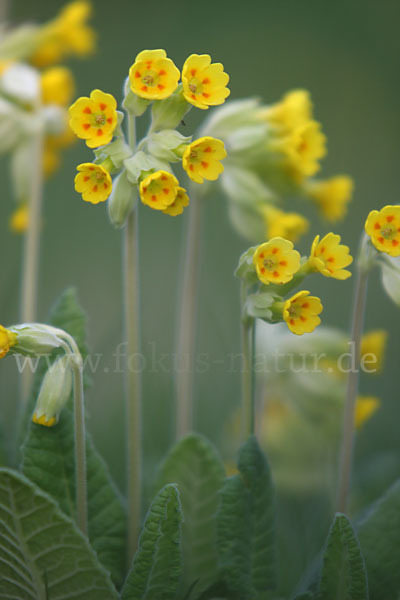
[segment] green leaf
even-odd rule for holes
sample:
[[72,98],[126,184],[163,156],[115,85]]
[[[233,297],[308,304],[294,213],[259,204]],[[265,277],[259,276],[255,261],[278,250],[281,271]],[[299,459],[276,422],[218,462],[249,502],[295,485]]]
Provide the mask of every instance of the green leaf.
[[366,562],[371,600],[380,600],[384,598],[397,598],[400,592],[400,508],[400,479],[387,492],[383,497],[376,502],[366,516],[358,525],[357,529],[361,548]]
[[179,442],[171,451],[161,468],[158,483],[159,488],[168,483],[176,483],[179,489],[184,517],[182,536],[184,563],[184,570],[182,590],[186,591],[194,581],[198,580],[195,593],[200,593],[213,582],[217,574],[216,529],[216,517],[219,501],[219,495],[224,479],[224,469],[221,461],[214,447],[202,436],[195,434],[190,434]]
[[356,534],[349,519],[346,515],[338,513],[335,517],[329,533],[324,554],[318,593],[317,597],[321,600],[368,600],[368,589],[367,578],[364,561]]
[[139,547],[134,557],[133,562],[121,595],[122,600],[175,600],[182,571],[181,530],[181,525],[183,517],[177,486],[170,483],[163,488],[153,501],[147,515],[139,541]]
[[0,599],[48,600],[112,600],[118,597],[109,577],[85,539],[70,519],[63,515],[54,502],[23,476],[9,469],[0,469]]
[[221,504],[218,514],[218,545],[220,573],[231,591],[239,593],[241,599],[248,600],[255,598],[262,599],[270,597],[270,592],[275,589],[275,511],[274,492],[267,461],[258,444],[255,436],[251,436],[240,450],[239,459],[240,475],[226,480],[223,490]]
[[[22,450],[23,459],[22,470],[27,477],[56,500],[63,511],[69,516],[75,519],[75,484],[74,427],[72,397],[61,414],[59,422],[56,426],[49,428],[30,423],[28,434]],[[88,434],[86,443],[87,461],[88,509],[88,520],[89,538],[100,560],[109,571],[116,585],[121,586],[124,575],[124,562],[126,538],[126,517],[120,496],[110,477],[107,466],[96,451]],[[51,320],[53,324],[66,330],[74,336],[82,352],[86,353],[84,326],[84,316],[77,303],[74,291],[67,291],[57,305]]]

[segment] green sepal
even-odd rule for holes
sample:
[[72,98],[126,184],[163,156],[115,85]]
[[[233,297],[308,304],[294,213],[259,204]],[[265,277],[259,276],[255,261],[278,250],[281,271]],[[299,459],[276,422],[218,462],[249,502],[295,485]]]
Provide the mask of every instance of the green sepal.
[[273,304],[281,299],[278,295],[268,292],[263,292],[249,295],[246,300],[244,308],[244,318],[248,317],[259,318],[269,322],[274,322],[274,313],[271,309]]
[[168,129],[153,133],[150,134],[147,140],[147,147],[149,152],[158,159],[170,162],[177,162],[181,161],[181,147],[187,145],[192,141],[192,136],[185,136],[175,130]]
[[111,222],[115,227],[119,228],[124,226],[129,215],[136,205],[138,200],[137,185],[131,183],[128,178],[126,169],[124,169],[116,178],[113,183],[113,189],[107,204],[109,217]]
[[151,102],[151,100],[145,99],[138,96],[130,89],[129,82],[129,77],[127,80],[128,85],[126,86],[127,92],[122,104],[125,110],[136,117],[139,117],[143,115]]
[[127,173],[127,177],[130,182],[135,184],[139,183],[140,179],[152,172],[162,170],[169,172],[171,171],[168,163],[166,163],[140,150],[133,156],[124,161],[124,165]]
[[236,277],[245,281],[249,284],[253,284],[259,281],[253,259],[257,246],[253,246],[255,247],[251,247],[240,256],[238,266],[235,271],[234,274]]
[[94,150],[94,153],[96,157],[96,163],[102,163],[108,159],[111,161],[113,168],[113,172],[121,169],[125,160],[131,156],[132,152],[129,146],[125,142],[123,138],[118,138],[106,145]]
[[191,104],[187,102],[183,95],[182,88],[183,90],[182,84],[180,84],[173,94],[167,98],[162,100],[155,100],[152,109],[152,118],[151,131],[158,131],[164,129],[175,129],[181,122],[185,115],[191,110],[192,106]]

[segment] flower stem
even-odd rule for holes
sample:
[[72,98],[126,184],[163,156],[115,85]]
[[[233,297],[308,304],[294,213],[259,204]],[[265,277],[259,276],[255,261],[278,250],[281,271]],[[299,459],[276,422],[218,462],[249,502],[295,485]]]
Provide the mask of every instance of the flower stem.
[[[142,460],[141,456],[142,442],[141,403],[141,377],[138,369],[132,364],[132,360],[140,354],[139,303],[138,211],[136,207],[128,217],[124,233],[123,269],[125,298],[124,303],[127,346],[127,357],[125,387],[126,403],[127,435],[127,485],[128,507],[128,561],[130,562],[136,550],[140,526],[141,508],[141,478]],[[135,116],[128,114],[129,140],[130,145],[133,151],[136,143],[135,122]]]
[[[340,460],[336,510],[340,512],[346,512],[348,504],[348,499],[351,479],[355,430],[355,410],[357,398],[360,366],[360,351],[364,320],[368,277],[369,269],[367,260],[361,261],[362,256],[360,256],[357,268],[357,274],[353,307],[351,337],[351,347],[354,358],[354,362],[348,376],[343,418],[342,436],[340,452]],[[367,251],[365,244],[362,243],[360,254]]]
[[178,440],[193,429],[194,403],[193,378],[196,335],[196,323],[199,281],[199,267],[201,247],[201,235],[203,216],[203,198],[195,197],[191,192],[191,204],[188,210],[188,216],[183,255],[184,259],[181,293],[181,301],[178,319],[177,355],[180,366],[177,374],[176,389],[176,439]]
[[254,390],[254,379],[253,358],[255,342],[255,320],[244,319],[243,310],[247,296],[247,285],[243,280],[241,283],[241,331],[242,363],[242,409],[245,438],[254,433],[255,427]]
[[84,403],[83,378],[82,368],[81,364],[77,364],[73,359],[72,364],[74,380],[74,409],[75,431],[75,469],[76,491],[77,522],[78,526],[84,535],[87,535],[87,481],[86,458],[86,441],[85,426]]

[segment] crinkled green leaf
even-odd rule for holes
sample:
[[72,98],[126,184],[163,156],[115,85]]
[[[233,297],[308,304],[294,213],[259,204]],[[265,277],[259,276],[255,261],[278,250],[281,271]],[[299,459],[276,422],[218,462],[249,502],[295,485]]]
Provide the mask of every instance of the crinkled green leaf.
[[[74,429],[72,398],[61,413],[59,423],[50,429],[30,422],[27,436],[22,451],[23,458],[22,471],[32,481],[56,500],[63,511],[71,517],[75,518],[75,484]],[[126,517],[120,496],[110,477],[107,467],[95,449],[89,435],[87,435],[87,446],[88,524],[90,540],[101,561],[110,572],[116,585],[121,585],[124,577],[124,568],[126,536]],[[82,352],[86,354],[84,323],[84,316],[76,300],[75,291],[69,290],[62,296],[53,313],[51,324],[64,329],[74,336]]]
[[360,544],[366,563],[368,575],[370,595],[371,600],[380,600],[384,598],[397,598],[400,593],[400,479],[387,492],[383,497],[376,502],[363,520],[359,523],[357,528]]
[[202,436],[195,434],[190,434],[179,442],[171,451],[161,468],[157,487],[173,482],[177,484],[179,489],[184,517],[182,536],[184,563],[184,570],[182,590],[186,591],[194,581],[198,580],[195,593],[201,593],[215,578],[217,574],[216,531],[216,517],[219,501],[219,495],[224,479],[224,469],[221,461],[214,447]]
[[368,591],[367,576],[364,561],[356,534],[349,519],[346,515],[338,513],[335,517],[329,533],[324,553],[318,592],[317,596],[319,600],[368,600]]
[[112,600],[118,597],[109,576],[99,562],[95,553],[73,522],[60,511],[55,502],[22,475],[7,469],[0,469],[0,600]]
[[177,593],[182,570],[181,527],[183,516],[177,486],[170,483],[164,487],[154,499],[147,515],[139,541],[139,547],[134,557],[133,562],[121,595],[122,600],[173,600],[177,597]]

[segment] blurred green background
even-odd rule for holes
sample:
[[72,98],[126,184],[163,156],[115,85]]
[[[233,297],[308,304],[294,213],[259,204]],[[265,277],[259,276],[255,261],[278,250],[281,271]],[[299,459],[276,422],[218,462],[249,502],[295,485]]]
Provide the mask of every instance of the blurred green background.
[[[354,176],[357,190],[346,221],[333,228],[355,252],[368,210],[399,201],[399,69],[400,39],[398,32],[400,5],[396,0],[336,0],[252,0],[237,2],[221,0],[132,2],[97,0],[94,4],[93,24],[98,33],[98,53],[89,60],[69,62],[77,78],[77,95],[87,95],[96,87],[120,97],[121,86],[137,53],[144,48],[164,48],[179,67],[190,53],[209,53],[215,61],[221,61],[231,78],[231,98],[259,95],[267,102],[274,102],[289,88],[304,87],[311,91],[317,117],[328,137],[328,157],[324,160],[322,174],[326,176],[344,172]],[[89,316],[89,337],[93,354],[103,354],[88,400],[90,430],[120,487],[124,483],[122,373],[113,373],[115,349],[121,339],[120,232],[111,228],[104,205],[94,206],[82,202],[72,186],[76,165],[91,159],[92,154],[81,141],[65,153],[62,168],[46,183],[40,288],[40,319],[44,319],[56,298],[68,285],[77,286],[81,303]],[[239,324],[238,281],[232,276],[240,253],[247,247],[228,223],[224,197],[216,195],[208,200],[202,262],[199,351],[211,354],[212,369],[196,376],[196,427],[219,445],[225,417],[239,401],[239,373],[227,373],[223,361],[228,353],[239,351]],[[385,375],[361,382],[361,392],[380,396],[383,408],[363,429],[357,443],[357,476],[366,500],[372,499],[400,473],[400,460],[398,368],[400,345],[399,312],[382,291],[376,272],[371,279],[367,313],[367,328],[388,328],[390,335]],[[148,357],[172,352],[180,269],[179,253],[185,217],[172,219],[141,206],[140,219],[143,314],[142,327],[144,351]],[[159,369],[144,376],[144,444],[150,470],[172,442],[173,375]],[[10,234],[7,224],[13,205],[6,159],[0,162],[3,196],[0,206],[0,281],[1,323],[8,324],[18,321],[21,239]],[[316,277],[311,281],[312,292],[323,297],[325,324],[348,327],[353,281],[339,282]],[[16,369],[12,358],[1,362],[1,408],[9,441],[12,437],[18,399]],[[51,0],[14,0],[10,9],[12,22],[44,21],[54,16],[64,2]],[[306,250],[314,234],[330,230],[315,218],[313,229],[299,247]],[[186,120],[185,131],[192,132],[204,113],[192,111]],[[295,511],[291,519],[299,524]]]

